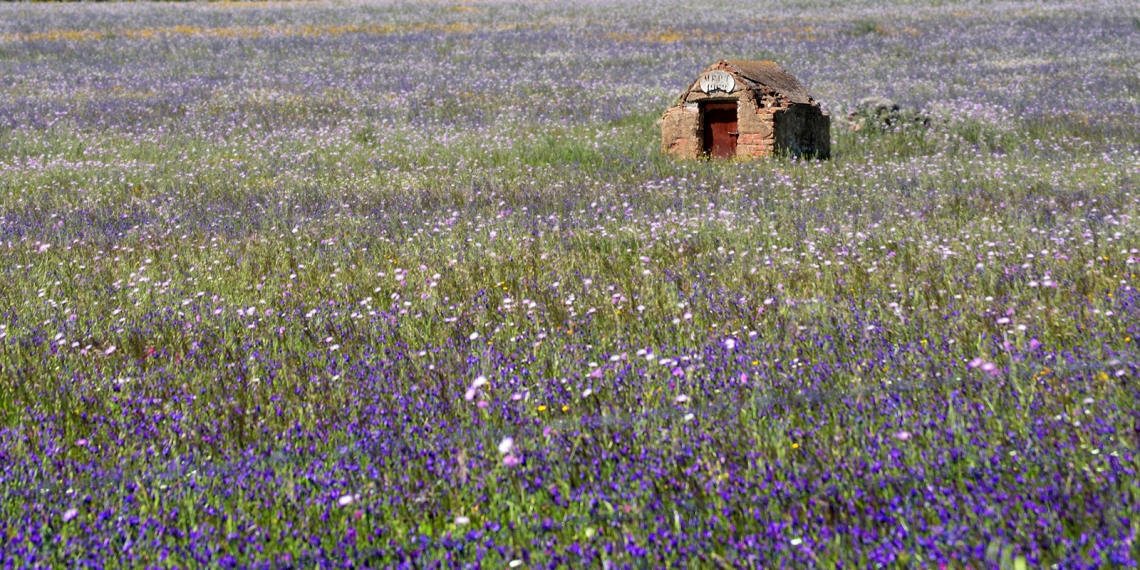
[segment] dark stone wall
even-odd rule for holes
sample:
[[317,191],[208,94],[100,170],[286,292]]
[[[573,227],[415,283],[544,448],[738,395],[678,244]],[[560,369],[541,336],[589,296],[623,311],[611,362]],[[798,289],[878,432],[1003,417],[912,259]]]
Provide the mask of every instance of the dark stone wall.
[[822,112],[818,106],[812,105],[795,104],[775,112],[775,148],[777,153],[795,156],[807,156],[815,158],[828,158],[830,154],[830,117]]

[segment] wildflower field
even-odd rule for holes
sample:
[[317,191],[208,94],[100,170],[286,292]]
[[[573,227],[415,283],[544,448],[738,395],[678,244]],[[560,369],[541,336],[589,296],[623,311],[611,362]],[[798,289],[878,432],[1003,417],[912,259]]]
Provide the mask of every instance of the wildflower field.
[[[1136,261],[1140,258],[1140,11],[1133,2],[755,2],[494,1],[1,5],[0,13],[0,567],[7,568],[1104,568],[1140,565],[1140,312]],[[678,161],[661,154],[657,120],[706,66],[726,58],[775,60],[801,80],[832,115],[832,160]],[[890,98],[904,113],[894,122],[858,113],[865,97]]]

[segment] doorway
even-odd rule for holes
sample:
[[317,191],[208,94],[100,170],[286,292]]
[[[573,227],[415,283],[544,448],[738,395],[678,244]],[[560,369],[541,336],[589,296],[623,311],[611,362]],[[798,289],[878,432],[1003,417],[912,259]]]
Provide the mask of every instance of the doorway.
[[731,158],[735,156],[738,135],[737,118],[737,102],[726,102],[724,103],[708,103],[704,105],[702,116],[704,138],[703,143],[703,150],[706,155],[712,158]]

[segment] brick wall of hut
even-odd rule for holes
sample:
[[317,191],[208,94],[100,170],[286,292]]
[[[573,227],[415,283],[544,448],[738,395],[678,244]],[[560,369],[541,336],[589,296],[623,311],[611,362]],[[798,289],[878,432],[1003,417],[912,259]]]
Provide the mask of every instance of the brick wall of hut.
[[737,102],[737,136],[736,157],[745,160],[769,156],[775,151],[795,155],[809,153],[823,157],[829,156],[830,138],[830,118],[816,105],[792,103],[777,93],[736,73],[729,66],[719,65],[710,69],[719,69],[729,72],[737,84],[731,93],[706,94],[694,83],[685,94],[680,104],[666,111],[662,119],[662,151],[679,157],[696,158],[703,154],[703,139],[701,105],[710,102]]

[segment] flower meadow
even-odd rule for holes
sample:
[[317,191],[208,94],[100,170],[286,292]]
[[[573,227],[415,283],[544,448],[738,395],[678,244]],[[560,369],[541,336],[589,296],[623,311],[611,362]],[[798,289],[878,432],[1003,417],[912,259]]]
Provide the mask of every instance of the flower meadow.
[[[2,5],[0,11],[0,566],[6,568],[879,568],[1136,568],[1140,556],[1139,358],[1140,16],[1131,2],[734,3],[484,1]],[[728,58],[776,60],[799,78],[832,115],[832,160],[678,161],[661,154],[657,119],[706,65]],[[921,121],[847,121],[868,97],[888,98]]]

